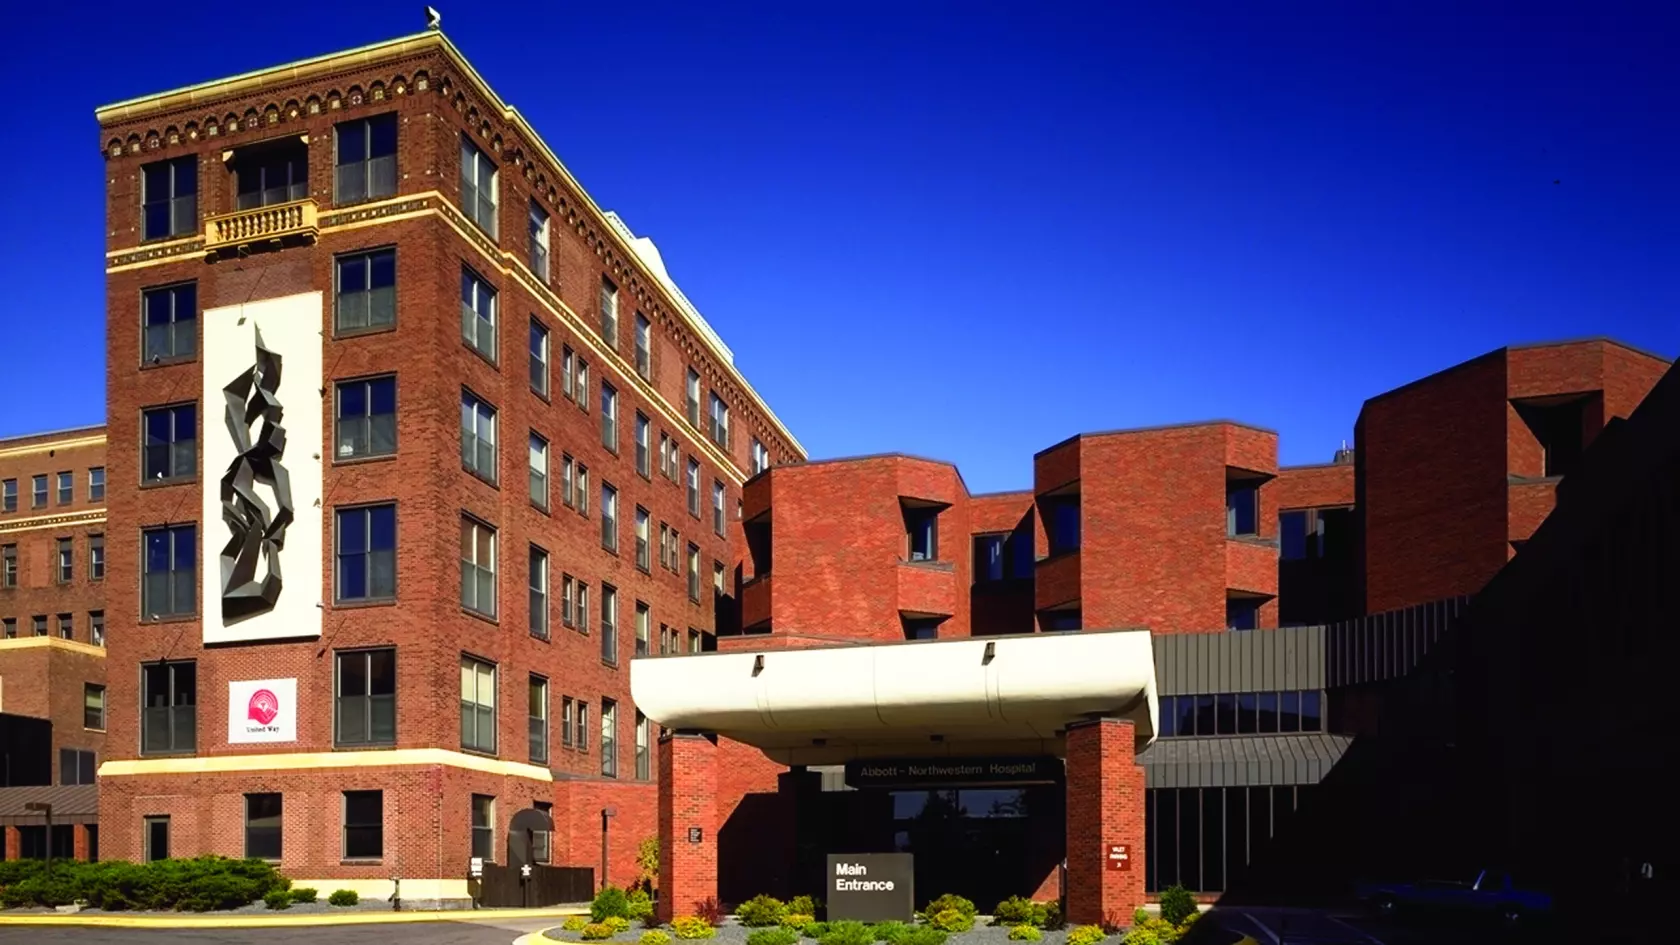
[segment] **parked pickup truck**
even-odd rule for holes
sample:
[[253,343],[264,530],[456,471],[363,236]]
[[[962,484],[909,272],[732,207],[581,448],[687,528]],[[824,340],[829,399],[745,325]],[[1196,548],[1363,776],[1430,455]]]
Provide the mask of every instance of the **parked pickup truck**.
[[1546,894],[1521,888],[1515,884],[1508,873],[1485,868],[1470,881],[1429,881],[1362,884],[1357,891],[1357,896],[1380,914],[1393,915],[1399,912],[1444,912],[1475,913],[1496,918],[1508,924],[1516,924],[1551,911],[1551,898]]

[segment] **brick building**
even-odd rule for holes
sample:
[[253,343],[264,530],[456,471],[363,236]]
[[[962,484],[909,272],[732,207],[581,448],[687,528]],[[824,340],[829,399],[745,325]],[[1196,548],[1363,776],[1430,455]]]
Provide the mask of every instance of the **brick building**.
[[[105,437],[103,428],[94,427],[0,440],[0,756],[0,859],[30,856],[97,857],[99,847],[95,770],[104,753],[107,704],[104,605],[105,555]],[[30,805],[51,804],[51,828],[46,812]]]

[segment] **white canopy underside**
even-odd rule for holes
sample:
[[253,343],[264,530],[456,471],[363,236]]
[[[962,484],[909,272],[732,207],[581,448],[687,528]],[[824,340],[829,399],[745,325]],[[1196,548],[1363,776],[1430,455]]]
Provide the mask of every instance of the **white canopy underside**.
[[631,667],[632,694],[638,709],[667,728],[708,731],[761,748],[770,758],[785,764],[833,764],[856,758],[1062,753],[1067,724],[1097,715],[1133,721],[1140,750],[1154,738],[1157,708],[1152,647],[1148,631],[1062,633],[800,649],[734,649],[728,652],[635,659]]

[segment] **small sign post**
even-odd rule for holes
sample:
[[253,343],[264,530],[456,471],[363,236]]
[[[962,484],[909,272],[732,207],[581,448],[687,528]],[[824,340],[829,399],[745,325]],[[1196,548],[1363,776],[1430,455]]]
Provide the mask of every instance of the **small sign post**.
[[698,827],[689,827],[687,833],[688,843],[697,844],[702,842],[702,828]]
[[1116,871],[1131,871],[1131,861],[1128,844],[1110,844],[1107,848],[1107,858],[1109,869]]
[[910,921],[914,918],[913,856],[906,853],[836,855],[828,856],[827,903],[828,917],[832,920],[849,920],[876,922],[891,920]]
[[482,857],[475,856],[470,858],[469,865],[469,874],[470,878],[481,878],[483,874],[483,869],[484,861]]

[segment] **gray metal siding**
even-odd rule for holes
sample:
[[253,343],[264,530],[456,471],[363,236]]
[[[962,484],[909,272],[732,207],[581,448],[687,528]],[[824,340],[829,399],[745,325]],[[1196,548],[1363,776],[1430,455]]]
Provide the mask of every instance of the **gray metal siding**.
[[1325,686],[1324,627],[1301,627],[1254,631],[1155,635],[1154,642],[1158,691],[1162,695],[1321,689]]
[[1168,739],[1158,740],[1137,757],[1146,770],[1146,786],[1152,788],[1209,787],[1279,785],[1305,785],[1318,784],[1343,755],[1352,738],[1324,733],[1311,734]]
[[1324,628],[1328,656],[1326,663],[1326,684],[1331,687],[1355,685],[1394,679],[1408,674],[1446,638],[1470,598],[1460,596],[1337,623]]

